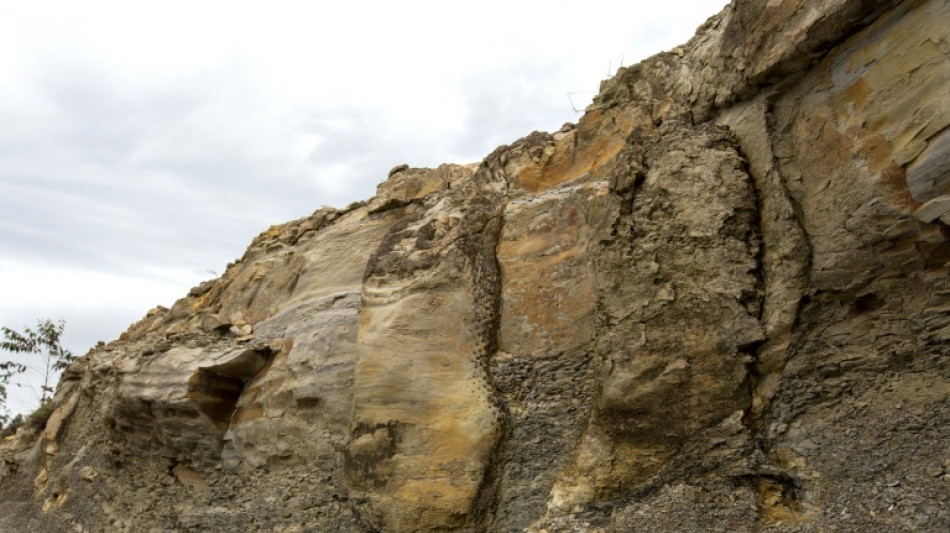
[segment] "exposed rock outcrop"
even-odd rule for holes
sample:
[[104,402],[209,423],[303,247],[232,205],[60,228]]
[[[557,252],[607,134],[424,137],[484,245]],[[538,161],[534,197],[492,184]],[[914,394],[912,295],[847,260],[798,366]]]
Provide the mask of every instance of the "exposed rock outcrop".
[[864,0],[735,0],[683,46],[617,72],[580,120],[553,134],[535,132],[471,165],[420,169],[397,166],[371,200],[270,228],[218,279],[199,285],[170,309],[156,308],[116,341],[89,352],[63,375],[45,431],[22,430],[0,446],[0,529],[46,531],[253,531],[944,531],[950,529],[950,7],[946,0],[891,2]]

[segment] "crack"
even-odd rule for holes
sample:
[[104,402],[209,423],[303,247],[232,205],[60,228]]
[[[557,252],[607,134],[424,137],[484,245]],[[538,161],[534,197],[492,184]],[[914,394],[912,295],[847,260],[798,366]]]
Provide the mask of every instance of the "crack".
[[[496,412],[497,433],[494,444],[488,453],[484,473],[473,507],[475,522],[480,530],[489,531],[496,517],[499,504],[500,488],[505,466],[500,453],[511,434],[511,414],[492,376],[490,361],[498,351],[502,301],[502,289],[501,268],[498,259],[498,248],[505,225],[505,210],[509,202],[508,193],[509,184],[503,173],[485,166],[484,171],[505,185],[494,203],[496,211],[485,219],[475,232],[465,232],[459,245],[469,259],[472,270],[475,302],[478,309],[484,309],[482,317],[476,312],[480,336],[485,344],[477,362],[490,395],[490,400]],[[480,242],[470,243],[469,238]]]
[[[782,162],[775,154],[776,147],[784,141],[778,133],[774,107],[780,93],[773,91],[764,96],[759,106],[750,107],[750,112],[754,113],[752,130],[743,132],[747,136],[765,136],[767,140],[764,166],[757,177],[752,168],[747,167],[746,172],[750,176],[757,210],[755,223],[761,239],[761,248],[755,259],[759,270],[755,273],[763,292],[758,318],[767,337],[752,353],[753,361],[750,369],[752,402],[744,420],[756,431],[762,429],[757,422],[763,418],[781,382],[781,377],[788,359],[790,340],[799,321],[811,268],[812,247],[805,227],[803,210],[787,186],[788,169],[783,168]],[[747,160],[751,159],[740,143],[740,154]],[[794,309],[787,310],[790,302],[794,302]]]
[[786,174],[783,170],[782,160],[774,155],[774,149],[777,144],[778,135],[774,109],[779,93],[772,93],[765,98],[765,130],[769,143],[770,151],[772,152],[771,165],[775,181],[783,198],[791,205],[796,225],[807,251],[803,258],[804,264],[803,266],[806,276],[810,274],[812,267],[813,247],[809,234],[806,229],[804,209],[798,200],[788,188]]

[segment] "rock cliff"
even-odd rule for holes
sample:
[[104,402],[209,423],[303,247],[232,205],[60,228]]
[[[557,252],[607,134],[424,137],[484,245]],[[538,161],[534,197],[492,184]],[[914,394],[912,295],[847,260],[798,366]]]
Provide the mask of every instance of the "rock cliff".
[[734,0],[683,46],[617,72],[578,121],[554,133],[533,133],[471,165],[420,169],[396,166],[371,200],[267,229],[220,278],[197,286],[170,309],[156,308],[114,342],[94,349],[66,371],[57,389],[54,411],[43,431],[22,430],[0,447],[0,529],[7,531],[491,531],[950,531],[950,3],[946,0]]

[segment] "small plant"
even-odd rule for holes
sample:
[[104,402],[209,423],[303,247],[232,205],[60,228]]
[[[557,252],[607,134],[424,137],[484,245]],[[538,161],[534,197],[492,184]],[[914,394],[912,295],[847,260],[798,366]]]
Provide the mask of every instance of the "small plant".
[[[0,327],[3,338],[0,342],[0,349],[14,353],[37,354],[43,363],[37,370],[43,376],[39,412],[50,403],[54,390],[51,381],[76,358],[71,352],[62,346],[61,339],[65,324],[62,320],[57,322],[47,319],[37,321],[36,330],[25,326],[22,333],[7,327]],[[6,401],[6,386],[12,378],[34,367],[11,361],[0,362],[0,409],[4,408]],[[0,426],[9,422],[9,415],[4,411],[0,411]]]
[[36,431],[43,431],[53,411],[52,400],[48,400],[40,404],[40,405],[34,412],[25,417],[21,413],[11,419],[6,425],[0,424],[0,439],[3,439],[10,435],[15,434],[20,427],[26,426],[31,428]]
[[6,386],[13,377],[25,371],[27,366],[11,361],[0,362],[0,427],[5,426],[10,420],[9,414],[5,411],[5,406],[7,394]]
[[0,440],[4,439],[8,436],[13,435],[17,430],[20,427],[24,424],[26,420],[21,413],[9,420],[9,423],[0,423],[0,426],[3,426],[2,430],[0,430]]
[[53,410],[52,400],[46,400],[26,419],[26,423],[30,425],[34,429],[38,431],[44,430]]

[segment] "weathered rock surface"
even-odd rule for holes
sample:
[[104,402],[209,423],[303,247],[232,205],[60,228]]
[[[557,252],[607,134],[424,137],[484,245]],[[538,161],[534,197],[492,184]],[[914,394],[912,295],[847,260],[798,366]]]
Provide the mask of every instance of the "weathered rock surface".
[[200,285],[169,309],[156,308],[111,344],[96,348],[65,372],[44,431],[22,430],[0,446],[0,529],[15,531],[751,531],[947,531],[950,525],[950,1],[890,2],[867,0],[736,0],[702,26],[690,43],[617,72],[580,120],[552,134],[536,132],[470,165],[393,169],[372,200],[270,228],[220,278]]

